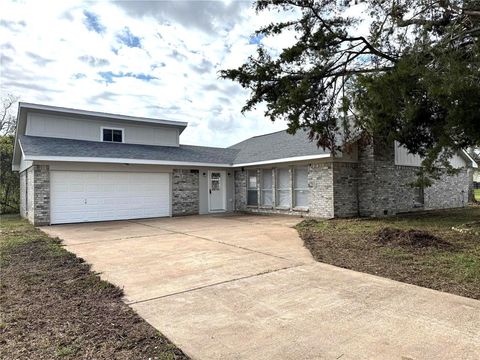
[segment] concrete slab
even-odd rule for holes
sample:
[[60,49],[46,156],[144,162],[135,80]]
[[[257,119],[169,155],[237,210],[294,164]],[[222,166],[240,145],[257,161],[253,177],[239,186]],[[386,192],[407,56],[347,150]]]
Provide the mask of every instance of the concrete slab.
[[318,263],[314,263],[176,295],[132,306],[140,315],[160,330],[185,351],[199,359],[453,359],[478,359],[480,352],[480,302],[473,300],[334,267]]
[[216,215],[57,226],[41,228],[48,233],[66,240],[67,249],[84,258],[104,278],[125,289],[126,299],[137,312],[195,359],[480,359],[480,302],[456,296],[314,262],[293,227],[301,219],[293,217],[258,216],[222,216]]
[[199,216],[190,216],[167,218],[150,219],[140,220],[134,220],[135,223],[141,224],[158,228],[160,229],[178,231],[182,232],[199,230],[204,229],[215,229],[219,230],[225,227],[240,226],[244,226],[244,224],[229,216],[201,215]]
[[96,243],[113,240],[171,233],[167,230],[161,230],[157,228],[153,228],[132,222],[128,221],[111,221],[109,222],[100,222],[77,224],[70,224],[41,227],[42,231],[53,237],[58,237],[64,240],[65,244],[69,245],[85,243]]
[[298,236],[297,231],[293,228],[282,226],[268,224],[248,223],[242,223],[242,226],[237,225],[219,230],[210,228],[190,231],[185,231],[186,234],[216,241],[273,255],[298,262],[308,263],[314,261],[309,251],[303,246],[303,242]]
[[274,225],[282,227],[292,227],[294,226],[303,220],[303,218],[299,216],[279,215],[263,215],[257,214],[259,215],[243,215],[234,217],[235,221],[252,224],[269,225]]
[[75,253],[93,265],[93,270],[101,272],[103,278],[124,289],[126,303],[144,301],[150,299],[249,276],[295,265],[297,263],[247,250],[197,238],[182,234],[163,234],[156,236],[142,237],[95,243],[87,243],[76,245],[68,245],[67,249]]

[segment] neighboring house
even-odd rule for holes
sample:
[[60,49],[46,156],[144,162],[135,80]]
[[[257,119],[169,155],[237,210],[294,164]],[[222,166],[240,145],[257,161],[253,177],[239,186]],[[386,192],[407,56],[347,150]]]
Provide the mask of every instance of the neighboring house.
[[421,209],[461,207],[466,205],[475,163],[464,151],[452,158],[452,164],[461,169],[458,175],[441,179],[425,190],[413,188],[407,185],[414,180],[420,158],[408,154],[404,148],[392,144],[386,148],[374,143],[364,147],[354,142],[349,152],[335,155],[316,147],[302,131],[293,136],[282,131],[251,138],[227,148],[182,145],[178,139],[188,123],[110,114],[23,103],[19,103],[13,170],[20,171],[21,215],[37,225],[212,213],[230,211],[246,211],[268,213],[297,214],[319,217],[380,216]]
[[479,188],[480,188],[480,170],[476,169],[473,174],[473,182],[479,185],[476,186]]

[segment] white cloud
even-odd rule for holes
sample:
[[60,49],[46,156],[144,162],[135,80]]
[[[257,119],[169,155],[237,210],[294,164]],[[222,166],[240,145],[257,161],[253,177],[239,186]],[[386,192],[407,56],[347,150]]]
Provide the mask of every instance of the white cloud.
[[[242,116],[241,111],[248,94],[238,84],[218,78],[218,70],[239,66],[255,51],[255,45],[249,44],[250,37],[257,28],[279,17],[278,13],[256,15],[249,2],[122,2],[113,4],[109,2],[82,3],[66,1],[51,3],[48,7],[42,2],[30,0],[23,2],[2,2],[2,23],[0,27],[0,51],[2,56],[1,91],[3,96],[9,93],[19,95],[21,101],[44,103],[52,105],[126,114],[136,116],[146,116],[188,121],[190,125],[182,135],[181,143],[216,146],[226,146],[255,135],[280,130],[287,126],[283,123],[272,123],[263,117],[263,107]],[[292,35],[288,34],[279,39],[263,38],[261,42],[278,50],[293,40]],[[129,47],[119,37],[127,27],[133,37],[139,37],[141,47]],[[96,32],[94,27],[85,25],[85,10],[100,22],[102,32]]]

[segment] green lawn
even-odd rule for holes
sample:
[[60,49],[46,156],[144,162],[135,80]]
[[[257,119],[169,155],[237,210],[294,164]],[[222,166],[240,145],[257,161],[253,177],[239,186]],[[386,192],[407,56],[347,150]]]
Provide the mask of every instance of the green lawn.
[[83,260],[65,250],[59,241],[51,238],[17,216],[0,216],[0,256],[1,272],[0,295],[0,359],[184,359],[189,359],[177,347],[140,317],[122,301],[122,290],[100,279]]
[[480,201],[480,189],[474,189],[475,200],[476,199],[478,201]]
[[480,299],[480,206],[473,206],[466,209],[430,212],[426,214],[416,214],[378,219],[360,219],[306,220],[297,226],[300,235],[316,260],[334,265],[435,289],[470,297]]

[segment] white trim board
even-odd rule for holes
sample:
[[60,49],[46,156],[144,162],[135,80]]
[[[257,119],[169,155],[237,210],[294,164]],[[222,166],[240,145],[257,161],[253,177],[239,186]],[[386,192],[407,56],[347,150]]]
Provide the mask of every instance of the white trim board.
[[53,156],[27,156],[25,160],[36,161],[45,161],[78,162],[102,163],[125,164],[138,164],[161,165],[186,166],[211,167],[218,167],[222,168],[227,167],[231,167],[231,164],[220,164],[212,163],[192,162],[172,161],[156,160],[135,159],[115,158],[86,157],[75,157]]
[[472,167],[474,168],[478,168],[478,164],[477,163],[470,155],[467,151],[463,150],[462,151],[465,156],[466,154],[466,156],[471,162]]
[[261,165],[274,164],[288,162],[292,162],[310,160],[326,158],[330,158],[332,154],[318,154],[316,155],[310,155],[293,157],[277,159],[261,161],[254,162],[248,163],[234,164],[233,167],[241,167],[252,166]]
[[118,142],[114,142],[113,139],[113,133],[112,136],[112,141],[107,141],[103,140],[103,130],[118,130],[122,131],[122,139],[121,143],[125,143],[125,128],[112,127],[108,126],[101,126],[100,131],[100,142],[109,143],[120,143]]
[[273,164],[318,159],[331,157],[331,154],[320,154],[318,155],[312,155],[286,158],[263,161],[249,163],[237,164],[208,163],[198,162],[169,161],[163,160],[130,159],[120,158],[83,157],[48,156],[25,156],[25,160],[34,161],[53,161],[76,162],[107,163],[134,164],[166,165],[181,166],[215,167],[224,168],[235,168],[249,166]]

